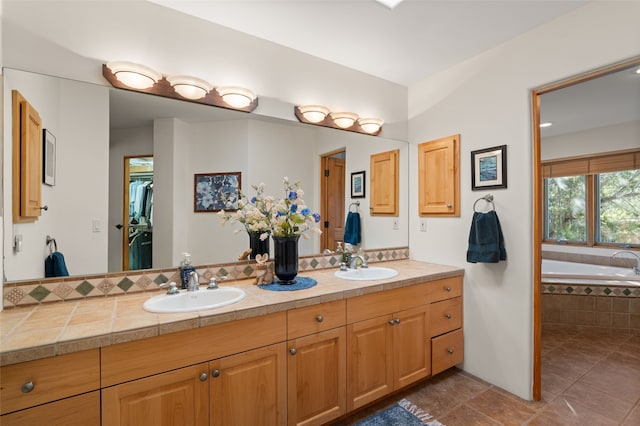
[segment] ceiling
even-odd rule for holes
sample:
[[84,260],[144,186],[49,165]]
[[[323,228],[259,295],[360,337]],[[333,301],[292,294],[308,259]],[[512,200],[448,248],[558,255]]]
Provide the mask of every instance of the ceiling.
[[538,0],[533,1],[519,0],[486,1],[482,0],[405,0],[392,9],[372,0],[149,0],[154,3],[324,59],[404,86],[408,86],[502,43],[583,5],[588,1]]

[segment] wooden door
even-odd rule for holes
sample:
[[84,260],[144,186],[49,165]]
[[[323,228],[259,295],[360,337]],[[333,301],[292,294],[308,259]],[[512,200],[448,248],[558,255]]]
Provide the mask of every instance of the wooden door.
[[349,411],[363,406],[393,391],[393,351],[391,315],[386,315],[348,325],[347,330],[348,362],[348,407]]
[[398,389],[430,375],[431,369],[431,345],[429,329],[429,306],[425,305],[394,314],[395,323],[393,327],[394,365],[394,389]]
[[309,426],[314,425],[321,425],[346,413],[346,339],[345,326],[292,340],[288,342],[288,424]]
[[208,363],[188,367],[113,386],[102,390],[102,426],[122,425],[139,426],[205,426],[209,424],[209,400]]
[[424,143],[418,145],[418,165],[419,215],[460,216],[459,187],[459,134],[444,138]]
[[372,215],[384,215],[397,216],[399,209],[398,205],[399,187],[399,150],[394,150],[371,155],[370,159],[371,181],[370,179],[371,193],[371,200],[370,211]]
[[320,249],[322,251],[326,249],[335,251],[338,241],[343,241],[344,234],[345,212],[345,151],[340,151],[322,156],[321,197],[321,219],[324,223]]
[[211,390],[210,409],[212,426],[242,426],[246,425],[265,426],[286,425],[286,344],[282,343],[273,345],[216,360],[210,363],[211,377]]

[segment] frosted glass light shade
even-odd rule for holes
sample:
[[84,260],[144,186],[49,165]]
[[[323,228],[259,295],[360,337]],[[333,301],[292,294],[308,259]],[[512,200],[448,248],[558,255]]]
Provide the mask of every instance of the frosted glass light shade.
[[384,123],[383,120],[376,118],[359,118],[358,122],[360,126],[365,132],[373,134],[379,131]]
[[194,77],[178,75],[176,76],[171,76],[167,77],[167,81],[171,84],[176,92],[185,98],[194,100],[204,98],[213,87],[211,84],[204,80]]
[[248,106],[256,99],[256,95],[251,90],[240,87],[230,86],[225,87],[218,87],[215,89],[221,97],[225,103],[234,108],[243,108]]
[[329,109],[323,106],[319,105],[306,105],[304,106],[299,106],[298,108],[306,120],[313,123],[318,123],[324,120],[329,113]]
[[129,62],[119,61],[121,62],[109,62],[107,66],[118,80],[129,87],[139,89],[146,89],[152,87],[155,83],[163,77],[160,73],[149,67],[142,65]]
[[352,126],[358,118],[357,114],[349,112],[331,112],[330,116],[336,125],[341,128],[348,128]]

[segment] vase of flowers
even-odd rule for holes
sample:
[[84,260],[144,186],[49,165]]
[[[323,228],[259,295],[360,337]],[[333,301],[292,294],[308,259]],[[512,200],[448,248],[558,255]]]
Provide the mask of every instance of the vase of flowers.
[[248,231],[251,252],[249,256],[250,259],[255,259],[257,254],[265,254],[269,255],[270,250],[268,238],[263,239],[261,238],[262,232],[256,232]]
[[299,235],[293,236],[279,237],[274,235],[272,238],[274,242],[274,256],[275,260],[274,265],[274,272],[277,277],[280,284],[291,284],[295,283],[295,278],[298,272],[298,241],[300,237]]

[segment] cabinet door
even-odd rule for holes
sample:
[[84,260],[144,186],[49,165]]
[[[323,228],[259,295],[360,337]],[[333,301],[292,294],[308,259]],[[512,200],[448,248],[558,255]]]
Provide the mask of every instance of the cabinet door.
[[346,338],[345,327],[338,328],[296,339],[288,342],[288,425],[321,425],[346,413]]
[[394,348],[394,389],[401,388],[429,375],[431,371],[431,344],[428,325],[429,321],[429,305],[425,305],[394,314],[393,338]]
[[393,390],[393,346],[392,337],[393,319],[391,315],[387,315],[351,324],[347,327],[348,365],[348,411],[356,409],[389,393]]
[[285,353],[286,347],[285,342],[223,358],[211,362],[211,425],[215,426],[252,425],[259,426],[284,425],[286,417],[286,360]]
[[370,180],[371,184],[371,198],[370,213],[373,215],[387,215],[398,216],[399,174],[399,150],[395,150],[371,155],[370,164],[371,176]]
[[41,405],[28,409],[14,412],[0,417],[0,423],[4,426],[38,426],[42,425],[53,426],[100,426],[100,392],[96,390],[92,392],[77,396]]
[[459,197],[459,134],[444,138],[419,144],[418,149],[418,167],[419,215],[454,216],[460,216]]
[[209,400],[208,365],[205,363],[164,373],[106,388],[102,390],[102,426],[109,426],[114,425],[147,426],[206,426],[209,422]]

